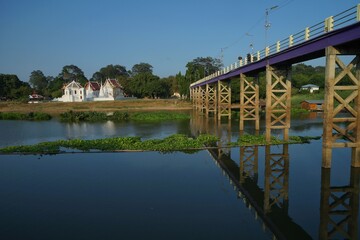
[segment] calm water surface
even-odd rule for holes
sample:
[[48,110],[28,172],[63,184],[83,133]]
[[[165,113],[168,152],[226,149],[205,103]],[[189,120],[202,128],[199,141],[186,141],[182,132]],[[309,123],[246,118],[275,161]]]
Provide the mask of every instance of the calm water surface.
[[[321,139],[308,144],[300,145],[224,149],[217,151],[201,151],[191,154],[178,152],[165,154],[155,152],[137,153],[84,153],[35,156],[0,155],[0,239],[271,239],[275,236],[286,239],[326,239],[329,231],[334,239],[359,238],[359,170],[350,167],[351,149],[334,149],[331,170],[321,169]],[[142,124],[136,123],[87,123],[71,124],[56,122],[0,121],[0,130],[5,137],[0,139],[1,146],[33,143],[58,139],[79,138],[89,139],[116,136],[141,136],[145,138],[159,138],[176,133],[193,134],[208,132],[218,134],[223,141],[236,140],[239,134],[238,122],[214,124],[215,120],[193,116],[192,120]],[[293,119],[290,135],[318,136],[322,135],[322,120],[320,116],[308,119]],[[254,132],[250,124],[245,132]],[[339,225],[336,229],[332,223]]]

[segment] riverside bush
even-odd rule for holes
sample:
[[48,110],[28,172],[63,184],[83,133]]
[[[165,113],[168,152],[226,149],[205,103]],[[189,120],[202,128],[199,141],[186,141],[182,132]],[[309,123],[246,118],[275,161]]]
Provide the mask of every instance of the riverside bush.
[[105,121],[109,120],[116,121],[124,121],[128,120],[139,121],[153,121],[172,120],[191,119],[189,114],[173,112],[137,112],[131,113],[119,111],[115,111],[112,115],[108,115],[103,112],[94,112],[90,111],[86,112],[81,112],[69,111],[64,113],[60,114],[60,120],[63,121],[73,122],[82,121]]
[[46,113],[36,112],[24,113],[6,112],[0,112],[0,120],[23,120],[38,121],[49,120],[52,118],[51,115],[50,115]]

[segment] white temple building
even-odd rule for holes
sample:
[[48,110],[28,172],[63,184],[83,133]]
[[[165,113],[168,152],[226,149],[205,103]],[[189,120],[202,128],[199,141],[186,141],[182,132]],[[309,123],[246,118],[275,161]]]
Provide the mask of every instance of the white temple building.
[[62,97],[57,99],[57,101],[68,102],[80,102],[85,101],[85,93],[84,89],[81,85],[80,83],[73,81],[72,82],[68,84],[63,87],[63,95]]
[[63,87],[63,96],[60,98],[54,99],[54,101],[71,102],[94,101],[111,101],[123,99],[127,98],[124,93],[123,88],[119,82],[115,79],[106,79],[105,84],[89,81],[83,88],[80,83],[73,81]]
[[119,82],[115,79],[106,79],[105,83],[100,86],[99,96],[96,98],[94,98],[94,101],[111,101],[123,99],[125,98],[123,89]]
[[85,86],[86,100],[89,101],[93,101],[94,99],[99,97],[100,88],[101,88],[100,84],[97,82],[93,82],[89,81]]

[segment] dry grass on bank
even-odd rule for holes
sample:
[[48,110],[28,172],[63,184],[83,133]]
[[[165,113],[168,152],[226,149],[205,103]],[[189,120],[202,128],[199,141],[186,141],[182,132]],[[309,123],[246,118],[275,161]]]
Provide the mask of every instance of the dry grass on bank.
[[0,112],[15,112],[19,113],[40,112],[49,113],[47,114],[55,115],[72,110],[73,111],[92,111],[103,112],[120,111],[157,110],[184,110],[191,109],[191,103],[187,101],[172,99],[138,99],[134,100],[123,100],[119,101],[97,102],[81,102],[75,103],[53,102],[32,103],[32,104],[27,103],[11,102],[0,102]]

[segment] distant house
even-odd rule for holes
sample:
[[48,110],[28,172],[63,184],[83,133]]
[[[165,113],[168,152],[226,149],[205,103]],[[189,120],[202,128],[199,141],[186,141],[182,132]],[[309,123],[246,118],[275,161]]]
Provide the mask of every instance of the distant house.
[[72,81],[72,82],[68,84],[63,87],[63,95],[61,98],[57,99],[58,101],[69,102],[80,102],[85,101],[85,93],[84,89],[81,85],[81,84],[75,81]]
[[93,82],[89,81],[85,86],[86,100],[89,101],[93,101],[94,99],[99,97],[100,90],[101,86],[98,82]]
[[30,95],[29,94],[29,99],[28,103],[36,103],[40,102],[44,100],[44,97],[41,95],[34,93]]
[[301,102],[301,108],[304,109],[312,111],[323,111],[323,107],[324,101],[322,100],[306,100]]
[[309,84],[301,86],[300,91],[310,91],[308,92],[313,93],[315,91],[319,91],[319,86],[312,84]]

